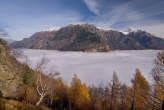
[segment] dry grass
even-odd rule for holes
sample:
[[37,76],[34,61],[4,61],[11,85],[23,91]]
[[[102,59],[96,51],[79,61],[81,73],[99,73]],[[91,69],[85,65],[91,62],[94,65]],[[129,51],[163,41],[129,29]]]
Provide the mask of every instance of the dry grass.
[[9,100],[0,98],[0,110],[51,110],[43,106],[36,106],[29,104],[24,104],[24,103],[13,100]]

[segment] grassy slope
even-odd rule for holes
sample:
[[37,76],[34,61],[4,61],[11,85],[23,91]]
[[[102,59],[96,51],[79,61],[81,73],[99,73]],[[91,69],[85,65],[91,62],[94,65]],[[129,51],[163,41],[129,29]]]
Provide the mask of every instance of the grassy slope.
[[0,99],[0,110],[49,110],[49,109],[43,106],[35,106],[30,104],[26,104],[13,100],[9,100],[1,98]]

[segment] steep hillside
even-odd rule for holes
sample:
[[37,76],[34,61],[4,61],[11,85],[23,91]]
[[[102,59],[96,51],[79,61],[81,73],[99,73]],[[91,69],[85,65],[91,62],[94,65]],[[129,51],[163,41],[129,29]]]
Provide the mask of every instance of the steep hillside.
[[15,58],[14,58],[9,55],[8,55],[6,47],[4,41],[0,40],[0,90],[1,96],[8,98],[18,98],[22,95],[23,91],[22,87],[23,83],[22,78],[20,76],[21,70],[17,67],[20,67],[21,69],[21,67],[20,63],[17,62]]
[[24,96],[25,94],[25,86],[26,88],[24,81],[23,83],[24,65],[18,62],[17,61],[14,57],[10,55],[7,48],[6,47],[6,43],[2,40],[0,38],[0,110],[49,110],[48,108],[39,106],[35,106],[31,104],[26,104],[22,102],[20,102]]
[[112,49],[113,50],[123,50],[150,49],[164,49],[164,39],[159,38],[152,35],[146,32],[142,31],[140,31],[132,32],[126,35],[121,32],[117,31],[109,30],[105,30],[99,29],[93,25],[85,24],[81,24],[83,25],[71,25],[62,28],[57,31],[45,31],[37,33],[36,33],[32,36],[30,38],[26,38],[21,41],[15,42],[10,45],[11,47],[16,48],[20,48],[41,49],[49,49],[67,51],[108,51]]
[[138,30],[140,31],[134,32],[132,32],[128,34],[128,37],[132,37],[134,39],[139,42],[140,46],[140,47],[144,49],[144,48],[157,49],[164,49],[164,40],[156,37],[144,31]]

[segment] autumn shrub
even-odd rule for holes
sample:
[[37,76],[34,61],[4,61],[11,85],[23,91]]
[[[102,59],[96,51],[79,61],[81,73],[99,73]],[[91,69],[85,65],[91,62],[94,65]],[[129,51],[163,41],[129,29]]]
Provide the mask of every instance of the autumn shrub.
[[25,91],[23,96],[23,100],[25,103],[36,104],[37,101],[39,96],[38,95],[35,88],[27,86],[25,86],[24,89]]

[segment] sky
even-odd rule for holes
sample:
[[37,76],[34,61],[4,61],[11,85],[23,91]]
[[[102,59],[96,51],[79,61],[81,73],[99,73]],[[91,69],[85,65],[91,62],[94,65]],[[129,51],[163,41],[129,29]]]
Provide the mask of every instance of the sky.
[[86,23],[93,24],[100,27],[110,29],[118,30],[122,31],[127,30],[130,28],[141,29],[146,31],[156,36],[164,38],[164,0],[0,0],[0,37],[4,36],[19,40],[26,37],[29,37],[36,32],[48,29],[54,27],[58,28],[61,27],[66,26],[70,24],[81,24]]

